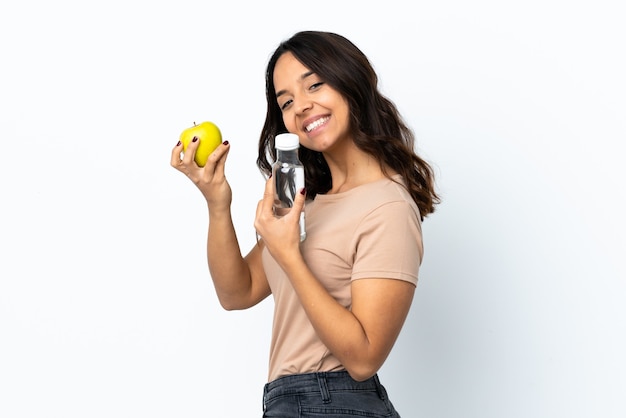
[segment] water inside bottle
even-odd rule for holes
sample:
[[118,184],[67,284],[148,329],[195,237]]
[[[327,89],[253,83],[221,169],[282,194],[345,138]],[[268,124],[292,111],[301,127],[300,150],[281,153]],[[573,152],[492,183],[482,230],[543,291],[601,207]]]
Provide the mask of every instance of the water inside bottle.
[[275,174],[275,187],[276,193],[274,203],[275,214],[278,216],[282,216],[289,212],[289,210],[293,205],[296,195],[302,186],[304,185],[296,184],[301,177],[296,172],[296,168],[287,164],[283,164],[283,166],[279,167]]

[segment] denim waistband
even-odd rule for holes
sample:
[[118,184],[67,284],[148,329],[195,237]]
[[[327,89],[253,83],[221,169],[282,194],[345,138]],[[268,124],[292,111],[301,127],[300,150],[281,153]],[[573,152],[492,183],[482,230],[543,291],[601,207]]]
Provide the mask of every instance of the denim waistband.
[[385,400],[386,396],[386,392],[384,388],[380,383],[378,376],[375,375],[364,381],[356,381],[349,375],[347,371],[337,371],[335,372],[321,372],[289,375],[278,378],[266,384],[264,388],[264,403],[279,396],[318,392],[324,402],[330,402],[330,392],[346,390],[347,391],[376,391],[381,399]]

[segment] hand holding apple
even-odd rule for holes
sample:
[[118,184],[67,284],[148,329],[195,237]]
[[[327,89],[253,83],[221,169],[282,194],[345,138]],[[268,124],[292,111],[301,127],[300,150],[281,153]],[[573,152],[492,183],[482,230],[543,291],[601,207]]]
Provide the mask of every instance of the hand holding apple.
[[194,126],[187,128],[181,133],[180,140],[183,146],[183,151],[186,151],[189,144],[195,136],[199,139],[199,144],[195,154],[194,159],[198,166],[203,167],[206,163],[209,156],[222,142],[222,138],[220,130],[214,123],[206,121],[199,124],[194,124]]

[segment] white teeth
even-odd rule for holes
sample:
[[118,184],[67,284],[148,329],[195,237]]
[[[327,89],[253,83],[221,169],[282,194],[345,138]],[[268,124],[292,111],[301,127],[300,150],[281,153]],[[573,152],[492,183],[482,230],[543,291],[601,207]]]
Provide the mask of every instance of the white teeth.
[[329,117],[325,117],[317,120],[306,126],[305,129],[308,133],[309,132],[328,121],[329,119]]

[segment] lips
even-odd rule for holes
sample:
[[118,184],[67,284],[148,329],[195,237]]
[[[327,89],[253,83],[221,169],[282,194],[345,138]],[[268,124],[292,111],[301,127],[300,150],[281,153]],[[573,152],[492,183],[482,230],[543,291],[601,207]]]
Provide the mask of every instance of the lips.
[[331,117],[325,116],[327,117],[322,117],[313,121],[313,122],[307,124],[304,128],[305,132],[309,133],[310,132],[322,125],[326,123],[330,118]]

